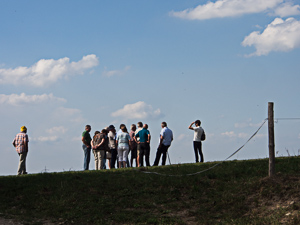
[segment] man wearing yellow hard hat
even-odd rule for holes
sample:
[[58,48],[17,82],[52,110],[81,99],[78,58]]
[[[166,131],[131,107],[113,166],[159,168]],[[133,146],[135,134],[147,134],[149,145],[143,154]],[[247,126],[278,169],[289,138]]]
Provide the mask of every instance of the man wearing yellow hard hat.
[[27,174],[26,167],[26,159],[28,151],[28,143],[29,141],[27,133],[27,128],[24,126],[22,126],[20,130],[20,133],[17,134],[13,141],[13,144],[16,149],[17,153],[18,153],[20,158],[19,160],[18,175]]

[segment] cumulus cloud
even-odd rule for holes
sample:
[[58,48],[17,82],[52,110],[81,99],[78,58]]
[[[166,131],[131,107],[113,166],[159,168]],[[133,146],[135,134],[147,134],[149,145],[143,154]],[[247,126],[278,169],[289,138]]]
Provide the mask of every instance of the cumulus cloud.
[[50,85],[62,79],[66,79],[71,75],[83,74],[85,70],[89,69],[98,65],[99,62],[97,56],[93,54],[82,57],[82,59],[77,62],[70,62],[70,59],[66,57],[57,60],[51,59],[42,59],[30,67],[21,67],[5,69],[0,69],[0,84],[28,85],[29,86],[42,87]]
[[203,20],[215,18],[233,17],[240,16],[246,14],[258,13],[266,11],[275,8],[285,0],[263,0],[265,1],[257,0],[219,0],[215,2],[210,2],[210,1],[203,5],[198,5],[197,7],[183,10],[184,11],[174,12],[174,11],[170,13],[171,16],[178,17],[183,19],[196,20]]
[[59,102],[63,103],[67,101],[66,100],[62,98],[55,97],[51,92],[51,94],[33,95],[27,95],[24,93],[19,94],[21,95],[15,94],[8,95],[2,94],[0,94],[0,104],[3,104],[15,106],[25,105],[36,104],[46,103],[55,102]]
[[161,110],[159,109],[154,110],[152,106],[145,103],[146,102],[140,101],[133,104],[129,104],[125,105],[122,109],[120,109],[115,112],[111,113],[111,116],[116,117],[122,117],[126,119],[141,119],[158,118],[162,116]]
[[297,15],[300,15],[300,6],[298,5],[293,5],[293,3],[291,2],[287,2],[280,5],[274,9],[274,13],[271,13],[271,15],[279,16],[281,17],[285,17]]
[[245,37],[242,43],[243,46],[254,46],[257,51],[249,55],[250,56],[257,55],[255,56],[267,55],[273,51],[280,51],[285,52],[290,51],[296,48],[300,47],[300,21],[293,18],[289,18],[285,20],[277,17],[274,21],[269,24],[265,30],[261,33],[257,31],[253,32],[249,35]]
[[128,69],[129,71],[131,67],[130,66],[126,66],[125,68],[121,70],[117,70],[105,71],[103,72],[103,76],[110,77],[118,75],[122,75],[128,71]]

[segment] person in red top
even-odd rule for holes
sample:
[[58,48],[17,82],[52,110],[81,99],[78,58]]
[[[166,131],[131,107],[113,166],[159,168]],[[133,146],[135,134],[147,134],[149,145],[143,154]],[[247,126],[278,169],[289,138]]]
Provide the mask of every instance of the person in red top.
[[26,169],[26,160],[28,152],[28,143],[29,141],[27,133],[27,128],[24,126],[22,126],[20,130],[20,133],[17,134],[14,139],[12,144],[16,149],[16,150],[19,155],[20,159],[19,160],[18,175],[25,174],[27,174]]

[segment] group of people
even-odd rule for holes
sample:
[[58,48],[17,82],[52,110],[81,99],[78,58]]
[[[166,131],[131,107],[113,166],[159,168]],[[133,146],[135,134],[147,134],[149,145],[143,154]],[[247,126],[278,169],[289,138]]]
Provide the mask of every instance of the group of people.
[[[111,169],[116,168],[116,161],[118,162],[117,165],[118,168],[133,166],[134,159],[136,167],[140,167],[144,166],[144,158],[146,166],[150,166],[150,147],[151,135],[148,129],[148,125],[138,121],[137,125],[132,124],[129,132],[125,124],[121,124],[118,132],[112,124],[100,131],[95,131],[94,136],[90,136],[91,126],[87,124],[83,133],[82,134],[82,146],[84,153],[84,171],[89,169],[91,151],[93,152],[95,159],[95,169],[97,170],[106,168],[106,161],[108,161],[108,168]],[[162,129],[160,133],[160,139],[157,150],[155,160],[153,166],[158,166],[162,154],[162,165],[166,164],[167,151],[173,140],[173,133],[167,126],[167,122],[162,122],[161,125]],[[131,158],[129,163],[128,155],[130,151],[131,155]]]
[[[144,158],[146,166],[150,166],[150,143],[151,137],[148,125],[138,121],[137,126],[132,123],[129,133],[125,124],[121,124],[118,133],[113,124],[99,131],[95,131],[93,138],[90,136],[91,126],[87,124],[83,133],[82,134],[82,146],[84,153],[84,170],[89,170],[90,156],[92,151],[95,158],[95,170],[106,169],[106,161],[108,161],[108,168],[111,169],[116,168],[116,161],[118,168],[133,166],[134,159],[136,167],[142,167],[144,164]],[[22,126],[19,133],[15,137],[12,143],[18,153],[19,157],[18,175],[27,174],[26,167],[26,160],[28,152],[28,143],[29,141],[26,127]],[[162,165],[165,165],[167,156],[167,152],[173,140],[173,132],[167,126],[167,122],[162,122],[159,141],[155,159],[153,166],[158,166],[162,154]],[[201,125],[201,120],[197,120],[191,123],[188,128],[194,131],[193,148],[194,146],[195,159],[196,163],[199,162],[199,155],[200,157],[200,162],[204,162],[204,159],[202,151],[202,143],[205,139],[205,133]],[[129,163],[128,155],[130,151],[131,155],[131,158]]]
[[[92,150],[95,158],[95,170],[106,169],[106,161],[108,161],[108,168],[110,169],[115,168],[116,160],[118,168],[132,167],[135,159],[136,167],[142,167],[144,164],[144,157],[146,166],[150,166],[150,144],[151,136],[148,129],[148,125],[138,121],[137,126],[132,124],[129,132],[124,124],[120,124],[120,129],[117,133],[113,124],[100,131],[95,131],[93,138],[90,137],[91,125],[86,125],[85,130],[82,134],[82,138],[84,154],[84,170],[89,170],[90,155]],[[161,128],[160,137],[155,159],[153,166],[158,166],[162,154],[162,165],[165,165],[167,156],[167,152],[173,140],[173,132],[167,126],[167,122],[161,122]],[[193,144],[195,156],[195,161],[199,163],[199,158],[198,153],[200,156],[200,162],[204,161],[202,150],[202,141],[205,140],[205,133],[201,125],[201,120],[197,120],[189,125],[189,129],[194,130],[194,137]],[[128,155],[130,151],[131,155],[131,158],[129,163]]]

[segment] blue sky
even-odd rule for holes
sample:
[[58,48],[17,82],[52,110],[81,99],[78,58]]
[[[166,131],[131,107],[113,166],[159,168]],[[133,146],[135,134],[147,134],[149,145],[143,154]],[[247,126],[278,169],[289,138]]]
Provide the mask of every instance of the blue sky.
[[[193,132],[188,129],[189,123],[200,118],[208,139],[203,143],[204,161],[223,160],[247,141],[267,116],[268,102],[275,102],[275,118],[298,118],[300,110],[299,94],[300,48],[300,1],[269,0],[261,1],[257,0],[181,1],[176,0],[154,1],[51,1],[0,1],[0,116],[1,124],[0,147],[0,175],[16,174],[18,157],[11,143],[21,126],[27,126],[30,142],[27,162],[28,172],[39,173],[46,167],[50,171],[81,170],[83,166],[83,152],[81,148],[81,134],[86,124],[91,124],[93,133],[113,123],[117,128],[121,122],[128,126],[139,121],[148,123],[152,137],[150,158],[153,163],[158,142],[161,121],[166,121],[174,134],[174,141],[169,151],[172,163],[185,163],[194,162],[192,144]],[[299,120],[287,121],[280,120],[275,124],[276,146],[277,156],[298,155],[300,147]],[[265,125],[254,139],[232,159],[264,158],[268,156],[268,145],[267,126]],[[95,166],[91,157],[91,170]]]

